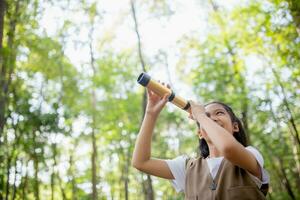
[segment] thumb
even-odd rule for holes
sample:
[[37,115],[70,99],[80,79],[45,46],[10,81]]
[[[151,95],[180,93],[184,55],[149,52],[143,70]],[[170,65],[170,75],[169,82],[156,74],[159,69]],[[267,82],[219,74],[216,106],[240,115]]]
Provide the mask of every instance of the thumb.
[[163,96],[163,100],[164,102],[168,102],[169,100],[169,98],[171,94],[168,93]]
[[161,100],[161,102],[160,102],[163,107],[168,101],[170,94],[166,93],[168,94],[165,94]]

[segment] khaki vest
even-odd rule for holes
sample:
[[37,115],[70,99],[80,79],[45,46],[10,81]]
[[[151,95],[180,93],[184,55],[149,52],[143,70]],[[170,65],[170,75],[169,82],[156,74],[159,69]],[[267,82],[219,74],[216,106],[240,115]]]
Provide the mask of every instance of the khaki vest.
[[186,200],[250,200],[265,200],[266,198],[264,194],[267,191],[262,192],[258,187],[251,176],[247,171],[235,166],[228,161],[224,158],[221,163],[220,167],[214,180],[213,180],[211,175],[209,171],[208,165],[205,159],[201,158],[191,159],[187,160],[186,165],[185,195]]

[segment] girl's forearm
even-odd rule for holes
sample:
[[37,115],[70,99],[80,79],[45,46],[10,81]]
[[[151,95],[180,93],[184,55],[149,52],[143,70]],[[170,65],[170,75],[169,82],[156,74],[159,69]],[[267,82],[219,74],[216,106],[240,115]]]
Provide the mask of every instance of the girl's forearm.
[[227,130],[220,126],[215,122],[204,114],[197,116],[197,120],[201,125],[201,126],[206,132],[211,141],[214,145],[224,156],[229,152],[231,147],[236,143],[236,141],[232,134],[230,134]]
[[141,128],[136,140],[134,152],[133,151],[132,164],[133,166],[138,167],[151,158],[151,143],[153,132],[157,118],[157,116],[150,113],[146,112],[145,116],[143,120]]

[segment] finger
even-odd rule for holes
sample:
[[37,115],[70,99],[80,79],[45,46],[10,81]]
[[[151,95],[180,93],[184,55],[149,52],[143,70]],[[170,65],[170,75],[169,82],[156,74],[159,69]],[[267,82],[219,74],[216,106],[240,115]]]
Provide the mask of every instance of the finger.
[[168,101],[171,94],[168,94],[168,93],[164,95],[162,99],[164,100],[162,101]]
[[153,94],[153,93],[150,89],[146,88],[148,98],[149,96],[150,98]]
[[170,94],[165,94],[161,100],[161,102],[160,102],[163,107],[168,101]]

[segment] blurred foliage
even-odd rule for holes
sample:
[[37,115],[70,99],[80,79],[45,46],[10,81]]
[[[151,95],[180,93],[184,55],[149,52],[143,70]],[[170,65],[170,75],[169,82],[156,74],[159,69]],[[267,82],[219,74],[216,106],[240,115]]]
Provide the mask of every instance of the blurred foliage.
[[[99,199],[126,199],[126,183],[130,199],[142,199],[147,191],[143,188],[146,177],[130,166],[131,157],[142,118],[142,101],[143,89],[137,85],[136,79],[140,71],[138,54],[135,47],[122,49],[111,48],[115,38],[115,29],[101,37],[94,36],[94,70],[91,65],[91,57],[87,34],[92,28],[102,30],[106,23],[106,13],[98,1],[32,1],[6,0],[6,9],[4,13],[3,37],[1,53],[1,86],[7,85],[9,90],[1,90],[1,97],[6,103],[3,107],[5,119],[1,137],[0,199],[91,199],[92,177],[91,155],[92,151],[91,132],[95,131],[97,150],[97,186]],[[271,175],[269,199],[300,199],[300,145],[299,141],[300,103],[300,10],[298,1],[266,0],[263,1],[245,1],[231,9],[227,9],[213,1],[202,1],[208,12],[208,31],[204,38],[196,33],[187,34],[178,41],[179,60],[176,64],[176,69],[170,76],[189,86],[199,102],[205,103],[216,100],[228,103],[242,120],[247,131],[250,143],[261,151],[265,160],[265,167]],[[189,123],[186,113],[167,106],[161,115],[154,133],[152,148],[152,155],[157,158],[170,159],[182,154],[196,155],[198,150],[198,141],[194,135],[196,130],[194,124]],[[136,2],[137,16],[142,16],[141,26],[146,18],[168,21],[177,12],[171,1],[157,0]],[[79,15],[83,17],[78,22],[71,17],[59,18],[56,32],[48,35],[42,20],[48,6],[63,10],[69,16]],[[184,199],[184,194],[177,194],[168,181],[153,177],[152,182],[156,199]],[[150,71],[154,76],[165,71],[159,66],[165,66],[164,59],[154,59],[144,53],[147,60],[161,71]],[[113,26],[132,25],[129,11],[122,13],[122,23]],[[67,55],[71,47],[83,61],[79,64]],[[96,105],[92,104],[92,91],[95,91]],[[187,66],[191,59],[193,65]],[[79,36],[83,32],[85,37]]]

